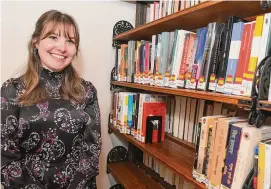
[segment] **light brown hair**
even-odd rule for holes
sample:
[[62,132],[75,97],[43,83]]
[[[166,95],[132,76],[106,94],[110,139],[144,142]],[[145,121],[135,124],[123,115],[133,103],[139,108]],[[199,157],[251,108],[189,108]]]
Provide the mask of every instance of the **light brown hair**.
[[[19,104],[26,105],[31,105],[39,103],[48,99],[48,95],[45,89],[39,86],[39,73],[42,67],[38,53],[34,44],[54,33],[58,26],[63,26],[64,30],[65,37],[70,38],[69,29],[72,26],[74,30],[76,50],[76,55],[78,54],[79,44],[80,39],[78,27],[73,17],[69,15],[56,10],[50,10],[41,15],[39,19],[37,20],[34,31],[28,44],[28,60],[27,69],[21,78],[22,79],[25,90],[24,94],[20,96],[18,100]],[[84,102],[85,91],[83,86],[82,81],[78,74],[72,65],[72,63],[65,68],[64,76],[62,78],[62,83],[60,93],[64,99],[68,99],[72,101],[80,104]]]

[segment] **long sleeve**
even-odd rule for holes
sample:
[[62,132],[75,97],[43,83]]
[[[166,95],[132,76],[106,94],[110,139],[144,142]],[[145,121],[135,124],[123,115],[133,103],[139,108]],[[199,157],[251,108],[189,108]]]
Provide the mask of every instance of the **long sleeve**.
[[20,134],[19,121],[18,116],[19,118],[19,108],[16,102],[16,85],[12,80],[8,80],[2,85],[1,90],[1,166],[4,166],[12,161],[17,160],[21,158],[21,154],[18,143],[19,143]]
[[21,159],[22,155],[19,146],[19,141],[22,134],[22,128],[18,125],[21,125],[18,123],[23,121],[19,119],[19,108],[16,102],[17,86],[13,79],[11,79],[3,83],[1,90],[1,170],[2,182],[4,182],[7,186],[9,182],[10,175],[8,167],[12,167],[17,169],[17,173],[20,174],[20,169],[21,171],[20,165],[16,161]]
[[84,186],[88,186],[92,189],[92,188],[96,188],[96,181],[95,177],[99,174],[99,159],[101,148],[101,128],[100,111],[97,96],[97,91],[92,84],[88,82],[86,87],[87,99],[86,106],[84,110],[86,117],[86,123],[85,127],[83,140],[85,145],[87,146],[84,151],[83,157],[80,161],[81,167],[79,164],[79,170],[77,170],[75,175],[69,187],[70,188],[80,188]]
[[91,85],[87,92],[90,96],[85,108],[85,112],[87,113],[89,117],[89,121],[87,122],[84,134],[84,142],[86,142],[88,149],[84,154],[85,157],[90,159],[91,161],[91,166],[93,169],[93,171],[98,173],[99,167],[99,158],[101,147],[101,128],[100,111],[97,96],[97,91],[93,85]]

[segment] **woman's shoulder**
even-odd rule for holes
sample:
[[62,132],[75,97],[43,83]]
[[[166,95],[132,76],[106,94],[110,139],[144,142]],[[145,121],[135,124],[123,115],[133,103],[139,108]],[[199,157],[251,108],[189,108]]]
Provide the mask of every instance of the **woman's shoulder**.
[[12,99],[17,97],[17,96],[23,92],[22,82],[21,77],[17,77],[19,78],[10,78],[7,80],[6,80],[2,83],[1,90],[1,97],[6,96],[8,98],[12,98]]
[[86,93],[86,97],[88,98],[92,98],[97,96],[97,90],[93,84],[93,83],[82,78],[81,77],[82,81],[82,85],[84,86]]
[[2,83],[1,89],[11,89],[18,90],[22,88],[22,81],[21,77],[17,77],[19,78],[10,78],[6,80]]
[[82,78],[81,77],[82,83],[83,87],[84,85],[85,90],[96,90],[96,89],[92,82],[86,80]]

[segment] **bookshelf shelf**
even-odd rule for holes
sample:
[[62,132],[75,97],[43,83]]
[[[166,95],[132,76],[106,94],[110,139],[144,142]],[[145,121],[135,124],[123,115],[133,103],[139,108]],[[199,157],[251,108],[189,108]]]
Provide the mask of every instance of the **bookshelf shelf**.
[[152,179],[152,178],[145,174],[143,170],[142,170],[133,163],[131,162],[125,161],[121,161],[123,162],[120,162],[108,164],[108,167],[112,174],[114,178],[120,182],[124,188],[129,189],[141,188],[143,189],[148,188],[163,189],[163,187]]
[[192,170],[194,161],[195,151],[193,148],[186,147],[178,144],[179,143],[174,142],[167,137],[165,139],[162,143],[144,144],[136,140],[133,136],[120,133],[119,130],[112,126],[110,126],[114,133],[120,136],[126,140],[130,142],[141,150],[150,155],[154,157],[169,167],[177,174],[181,176],[189,182],[193,184],[196,188],[205,188],[205,185],[198,182],[192,177]]
[[195,90],[183,89],[170,88],[153,86],[139,84],[124,82],[120,82],[115,81],[111,82],[111,84],[119,86],[133,88],[138,89],[155,92],[176,95],[184,96],[188,97],[201,99],[208,100],[225,103],[238,105],[241,101],[245,101],[249,102],[251,99],[248,97],[239,96],[229,95],[218,93],[202,91]]
[[152,35],[160,33],[166,31],[172,31],[176,29],[193,30],[206,26],[208,23],[216,21],[219,22],[226,21],[227,16],[235,15],[244,18],[248,18],[250,21],[255,16],[261,14],[271,11],[271,8],[264,10],[260,7],[260,1],[226,1],[220,0],[218,1],[207,1],[194,6],[159,19],[141,26],[137,27],[133,29],[115,36],[115,40],[125,41],[130,40],[150,40]]

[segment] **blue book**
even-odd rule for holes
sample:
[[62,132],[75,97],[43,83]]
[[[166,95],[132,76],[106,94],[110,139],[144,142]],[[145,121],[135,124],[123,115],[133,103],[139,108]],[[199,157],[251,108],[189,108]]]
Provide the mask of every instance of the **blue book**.
[[133,102],[134,95],[131,93],[129,94],[128,95],[128,112],[127,116],[128,114],[127,123],[129,128],[131,129],[133,126],[133,105],[134,107]]
[[231,42],[229,54],[228,63],[227,67],[225,83],[223,92],[226,94],[232,94],[233,90],[233,83],[235,79],[236,70],[239,58],[241,44],[242,36],[243,32],[244,22],[236,22],[238,23],[234,23],[233,26]]

